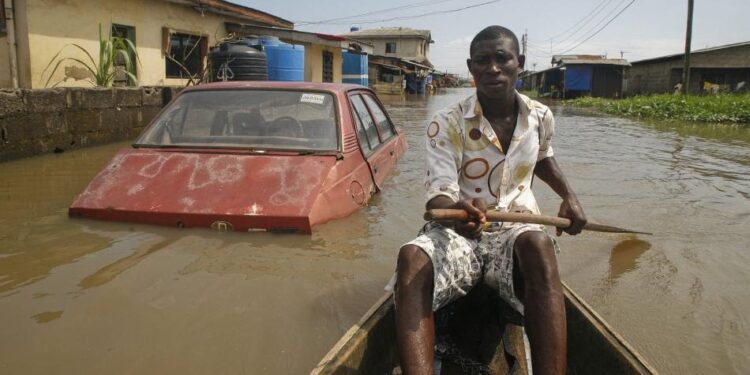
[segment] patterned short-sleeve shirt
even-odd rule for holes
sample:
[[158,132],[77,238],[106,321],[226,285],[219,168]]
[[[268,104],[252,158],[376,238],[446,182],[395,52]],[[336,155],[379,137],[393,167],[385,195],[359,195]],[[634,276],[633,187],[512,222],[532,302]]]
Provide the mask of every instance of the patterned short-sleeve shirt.
[[554,121],[551,111],[542,104],[516,92],[519,109],[518,119],[508,151],[503,150],[500,141],[489,122],[483,115],[476,93],[458,103],[436,113],[426,129],[426,172],[425,183],[427,190],[426,201],[442,194],[454,200],[474,198],[483,198],[487,204],[503,211],[528,211],[538,214],[539,208],[530,187],[536,162],[554,154],[550,143],[554,130]]

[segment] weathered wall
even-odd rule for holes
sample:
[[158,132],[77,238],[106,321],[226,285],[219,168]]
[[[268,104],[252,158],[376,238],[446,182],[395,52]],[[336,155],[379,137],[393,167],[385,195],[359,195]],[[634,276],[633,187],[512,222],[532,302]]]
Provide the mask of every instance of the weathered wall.
[[[664,60],[635,62],[629,70],[628,77],[628,94],[649,93],[659,93],[672,92],[674,85],[681,80],[681,76],[684,63],[682,57]],[[699,92],[701,78],[698,74],[706,68],[739,68],[750,69],[750,45],[746,45],[695,54],[691,54],[691,75],[690,84],[691,92]]]
[[[162,29],[166,27],[178,32],[207,36],[209,45],[214,45],[217,39],[226,35],[224,21],[241,22],[235,19],[197,11],[189,7],[163,1],[139,0],[67,0],[63,2],[56,0],[17,0],[26,10],[29,55],[19,55],[20,65],[27,66],[21,78],[23,88],[44,88],[49,72],[43,76],[43,72],[56,53],[67,43],[79,44],[97,59],[99,47],[99,23],[105,35],[109,33],[111,23],[135,27],[136,37],[136,47],[141,64],[136,71],[140,85],[186,85],[186,80],[166,78],[165,59],[162,49]],[[52,84],[67,79],[61,86],[91,87],[91,83],[85,82],[86,73],[77,63],[65,62],[51,80]],[[68,47],[62,56],[88,59],[82,51]]]
[[107,88],[65,88],[30,90],[0,90],[0,162],[24,157],[131,139],[138,135],[149,122],[180,89],[171,87]]
[[[429,52],[429,44],[424,39],[418,38],[402,38],[395,36],[392,38],[377,38],[355,37],[355,39],[374,45],[374,54],[386,56],[407,57],[419,57],[426,56]],[[396,42],[397,44],[396,53],[386,53],[386,42]],[[421,45],[425,45],[423,54]]]
[[323,82],[323,51],[330,51],[333,55],[333,83],[342,83],[342,69],[343,65],[342,54],[342,50],[339,48],[319,45],[305,44],[305,66],[304,79],[308,82]]
[[9,58],[8,39],[6,36],[0,36],[0,87],[12,87],[12,83]]

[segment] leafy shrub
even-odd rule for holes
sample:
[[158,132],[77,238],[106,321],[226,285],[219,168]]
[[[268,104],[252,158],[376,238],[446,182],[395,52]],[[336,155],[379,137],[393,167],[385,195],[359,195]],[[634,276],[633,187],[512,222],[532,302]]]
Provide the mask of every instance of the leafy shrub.
[[661,95],[638,96],[622,99],[609,99],[586,97],[576,99],[570,102],[574,105],[582,107],[591,107],[606,113],[625,116],[671,120],[706,122],[750,123],[750,94],[726,94],[702,96],[661,94]]
[[[110,32],[108,37],[104,38],[101,25],[99,23],[99,58],[97,63],[89,52],[81,46],[75,43],[67,44],[60,49],[50,61],[42,73],[42,78],[55,61],[57,61],[49,75],[47,80],[45,86],[49,86],[52,78],[63,62],[71,61],[81,65],[90,72],[94,79],[93,81],[89,80],[94,86],[111,87],[118,70],[116,63],[118,56],[125,64],[126,68],[124,72],[132,83],[137,84],[137,78],[131,72],[134,62],[131,58],[130,53],[138,59],[137,53],[135,47],[131,41],[125,38],[112,36]],[[73,57],[59,57],[68,47],[82,51],[89,58],[85,60]],[[57,86],[61,81],[52,86]]]

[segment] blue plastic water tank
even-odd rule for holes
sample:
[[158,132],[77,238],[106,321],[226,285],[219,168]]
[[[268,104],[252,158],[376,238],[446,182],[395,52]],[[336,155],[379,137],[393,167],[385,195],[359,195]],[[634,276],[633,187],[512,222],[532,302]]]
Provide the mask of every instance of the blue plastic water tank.
[[343,55],[343,82],[346,83],[358,84],[364,86],[368,86],[368,56],[365,54],[352,53],[344,50]]
[[280,41],[277,37],[269,36],[261,36],[259,39],[264,48],[268,62],[268,79],[272,81],[304,81],[304,46],[288,44]]

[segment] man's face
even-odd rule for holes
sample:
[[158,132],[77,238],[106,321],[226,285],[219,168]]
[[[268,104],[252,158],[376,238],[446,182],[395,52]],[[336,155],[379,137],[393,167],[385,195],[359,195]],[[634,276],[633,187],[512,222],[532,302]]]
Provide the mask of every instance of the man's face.
[[467,65],[474,79],[478,92],[489,98],[498,98],[505,97],[514,90],[515,84],[519,74],[523,67],[524,61],[524,55],[516,55],[516,47],[511,39],[502,37],[497,39],[480,41],[476,44],[470,59],[467,60]]

